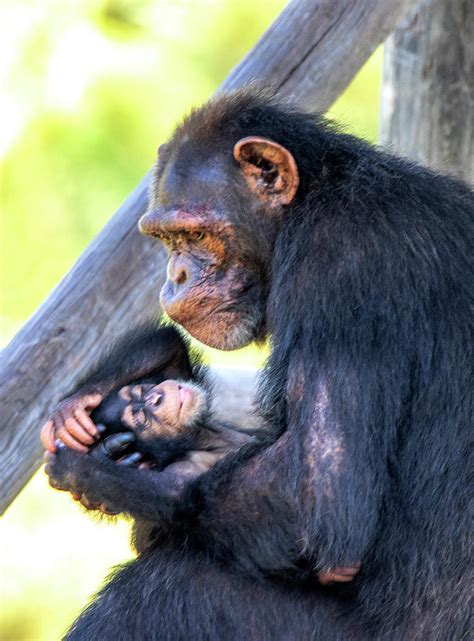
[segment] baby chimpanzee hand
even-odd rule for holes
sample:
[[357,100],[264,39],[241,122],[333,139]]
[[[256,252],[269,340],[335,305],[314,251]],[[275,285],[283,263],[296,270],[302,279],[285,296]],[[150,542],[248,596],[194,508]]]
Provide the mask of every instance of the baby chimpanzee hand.
[[41,438],[44,448],[53,454],[56,450],[57,439],[72,449],[81,452],[86,452],[91,445],[100,437],[100,433],[88,414],[99,405],[103,399],[102,395],[98,393],[83,394],[78,393],[60,402],[49,419],[43,426],[41,430]]

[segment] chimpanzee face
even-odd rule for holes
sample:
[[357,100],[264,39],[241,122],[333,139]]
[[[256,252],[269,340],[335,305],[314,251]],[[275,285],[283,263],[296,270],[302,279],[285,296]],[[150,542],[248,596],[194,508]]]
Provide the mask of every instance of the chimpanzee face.
[[229,350],[238,348],[264,336],[269,265],[262,260],[259,248],[249,242],[249,231],[267,217],[269,235],[282,207],[293,199],[298,185],[298,173],[292,156],[287,150],[271,141],[255,137],[240,139],[227,154],[222,152],[206,155],[194,147],[186,135],[166,149],[156,168],[149,209],[140,221],[141,232],[159,237],[169,250],[167,280],[161,292],[161,305],[170,317],[189,331],[195,338],[212,347]]
[[171,380],[167,380],[157,385],[151,384],[137,384],[125,386],[117,393],[123,404],[123,412],[121,418],[122,425],[134,432],[139,440],[145,441],[157,438],[172,438],[185,435],[204,417],[208,410],[208,393],[202,387],[191,383]]

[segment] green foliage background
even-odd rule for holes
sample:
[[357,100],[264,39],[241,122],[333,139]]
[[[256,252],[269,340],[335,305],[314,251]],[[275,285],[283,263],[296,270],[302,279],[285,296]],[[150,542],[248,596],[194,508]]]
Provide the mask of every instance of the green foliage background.
[[[235,64],[245,55],[285,5],[284,0],[2,0],[0,7],[0,261],[0,340],[5,343],[43,300],[153,163],[156,147],[190,108],[207,98]],[[104,578],[110,566],[130,557],[127,523],[97,524],[81,513],[70,497],[49,490],[40,470],[0,522],[0,641],[51,641],[58,638]],[[376,137],[382,52],[378,51],[360,72],[353,83],[330,111],[330,116],[344,123],[348,130],[374,141]],[[221,362],[250,363],[262,358],[251,349],[242,355],[219,356]]]

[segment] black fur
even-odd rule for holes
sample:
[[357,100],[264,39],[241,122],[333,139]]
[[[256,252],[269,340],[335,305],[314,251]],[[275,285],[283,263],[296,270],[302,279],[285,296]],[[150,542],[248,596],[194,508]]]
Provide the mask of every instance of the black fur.
[[[96,365],[78,383],[78,389],[95,389],[96,386],[101,387],[107,381],[109,391],[107,395],[111,401],[122,386],[138,382],[158,383],[170,378],[180,378],[184,380],[195,379],[201,382],[205,377],[199,354],[191,349],[187,340],[175,327],[163,325],[158,320],[143,323],[121,337],[110,347]],[[101,405],[103,411],[107,401],[106,397]]]
[[[302,182],[296,200],[286,208],[280,225],[247,218],[244,206],[230,212],[256,261],[263,261],[267,295],[265,322],[273,346],[261,388],[262,410],[268,418],[273,437],[213,469],[189,488],[171,491],[165,471],[149,482],[138,470],[119,470],[107,461],[81,472],[104,498],[117,486],[124,500],[120,508],[134,516],[163,519],[170,528],[160,543],[114,575],[92,606],[82,614],[67,637],[69,641],[138,639],[168,641],[236,641],[289,640],[466,641],[469,635],[468,576],[471,553],[468,502],[468,449],[472,424],[472,300],[474,277],[472,268],[473,194],[467,185],[387,154],[340,132],[317,117],[299,112],[272,99],[246,92],[222,98],[192,115],[168,147],[163,164],[185,134],[205,157],[218,151],[228,155],[239,138],[249,135],[267,136],[290,149],[298,165]],[[360,560],[362,571],[351,585],[331,590],[319,589],[309,578],[322,568],[351,564]]]

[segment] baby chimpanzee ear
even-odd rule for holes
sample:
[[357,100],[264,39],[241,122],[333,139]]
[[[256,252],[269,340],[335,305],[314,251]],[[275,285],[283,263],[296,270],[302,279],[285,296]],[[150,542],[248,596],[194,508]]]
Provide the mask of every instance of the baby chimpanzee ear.
[[257,136],[249,136],[238,141],[234,147],[234,157],[240,165],[248,185],[252,191],[256,193],[258,197],[272,207],[289,204],[293,199],[299,186],[299,177],[297,165],[291,152],[281,145],[271,140]]

